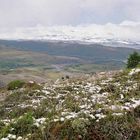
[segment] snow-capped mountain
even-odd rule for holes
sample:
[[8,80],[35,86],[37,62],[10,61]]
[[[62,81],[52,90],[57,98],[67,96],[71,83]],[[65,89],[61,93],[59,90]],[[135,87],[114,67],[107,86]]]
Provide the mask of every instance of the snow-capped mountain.
[[6,29],[0,30],[0,39],[13,40],[25,40],[54,41],[75,41],[83,43],[95,43],[107,45],[136,45],[134,46],[140,45],[140,23],[138,22],[134,22],[126,21],[120,24],[113,24],[109,23],[105,25],[99,25],[95,24],[89,25],[69,26],[61,26],[45,27],[38,25],[37,27],[19,28],[11,30]]

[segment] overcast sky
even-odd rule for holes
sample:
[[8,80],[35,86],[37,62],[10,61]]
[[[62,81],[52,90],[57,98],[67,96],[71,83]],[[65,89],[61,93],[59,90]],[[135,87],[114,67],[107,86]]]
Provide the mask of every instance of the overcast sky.
[[23,27],[41,25],[45,26],[50,25],[70,25],[91,24],[105,24],[110,22],[111,23],[120,23],[127,20],[136,21],[140,22],[140,0],[0,0],[0,28],[11,27]]

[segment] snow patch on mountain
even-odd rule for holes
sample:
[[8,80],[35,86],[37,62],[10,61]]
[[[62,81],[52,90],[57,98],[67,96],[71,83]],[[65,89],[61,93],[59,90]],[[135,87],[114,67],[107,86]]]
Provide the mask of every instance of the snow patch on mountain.
[[76,41],[88,43],[101,43],[108,44],[113,43],[129,45],[134,45],[132,44],[139,45],[140,43],[140,22],[124,21],[123,23],[117,24],[108,23],[104,25],[91,24],[91,25],[67,26],[56,26],[46,27],[39,25],[35,27],[22,28],[12,29],[6,29],[0,30],[0,39],[13,40],[34,40],[49,41],[47,40],[54,41]]

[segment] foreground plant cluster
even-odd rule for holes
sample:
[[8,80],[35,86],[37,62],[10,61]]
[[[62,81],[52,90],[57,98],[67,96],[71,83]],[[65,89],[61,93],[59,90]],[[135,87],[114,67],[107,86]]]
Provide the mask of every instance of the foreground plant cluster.
[[8,90],[4,89],[0,92],[8,92],[8,96],[0,103],[0,139],[3,140],[135,140],[140,140],[140,68],[130,70],[116,73],[115,75],[108,77],[103,76],[103,77],[97,80],[91,77],[86,76],[82,78],[71,78],[64,81],[58,80],[50,85],[49,83],[43,84],[37,84],[33,82],[19,84],[20,82],[15,81],[21,86],[14,90],[13,84],[8,86]]

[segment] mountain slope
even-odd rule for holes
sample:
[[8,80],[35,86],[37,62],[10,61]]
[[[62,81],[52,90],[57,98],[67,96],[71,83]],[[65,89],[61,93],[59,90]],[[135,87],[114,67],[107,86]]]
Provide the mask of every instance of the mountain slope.
[[140,107],[140,69],[139,68],[129,71],[114,72],[102,73],[97,73],[99,74],[92,77],[83,75],[83,77],[77,78],[68,79],[63,81],[59,80],[51,84],[47,83],[39,85],[33,82],[25,83],[23,87],[18,89],[8,91],[5,89],[1,90],[2,93],[9,92],[4,101],[0,103],[0,137],[2,140],[9,139],[22,139],[24,140],[28,138],[30,140],[47,139],[51,140],[56,139],[60,140],[64,139],[73,140],[73,139],[92,140],[99,139],[97,140],[115,139],[113,140],[123,139],[127,138],[127,140],[136,139],[140,139],[140,125],[139,121],[140,117],[139,115]]

